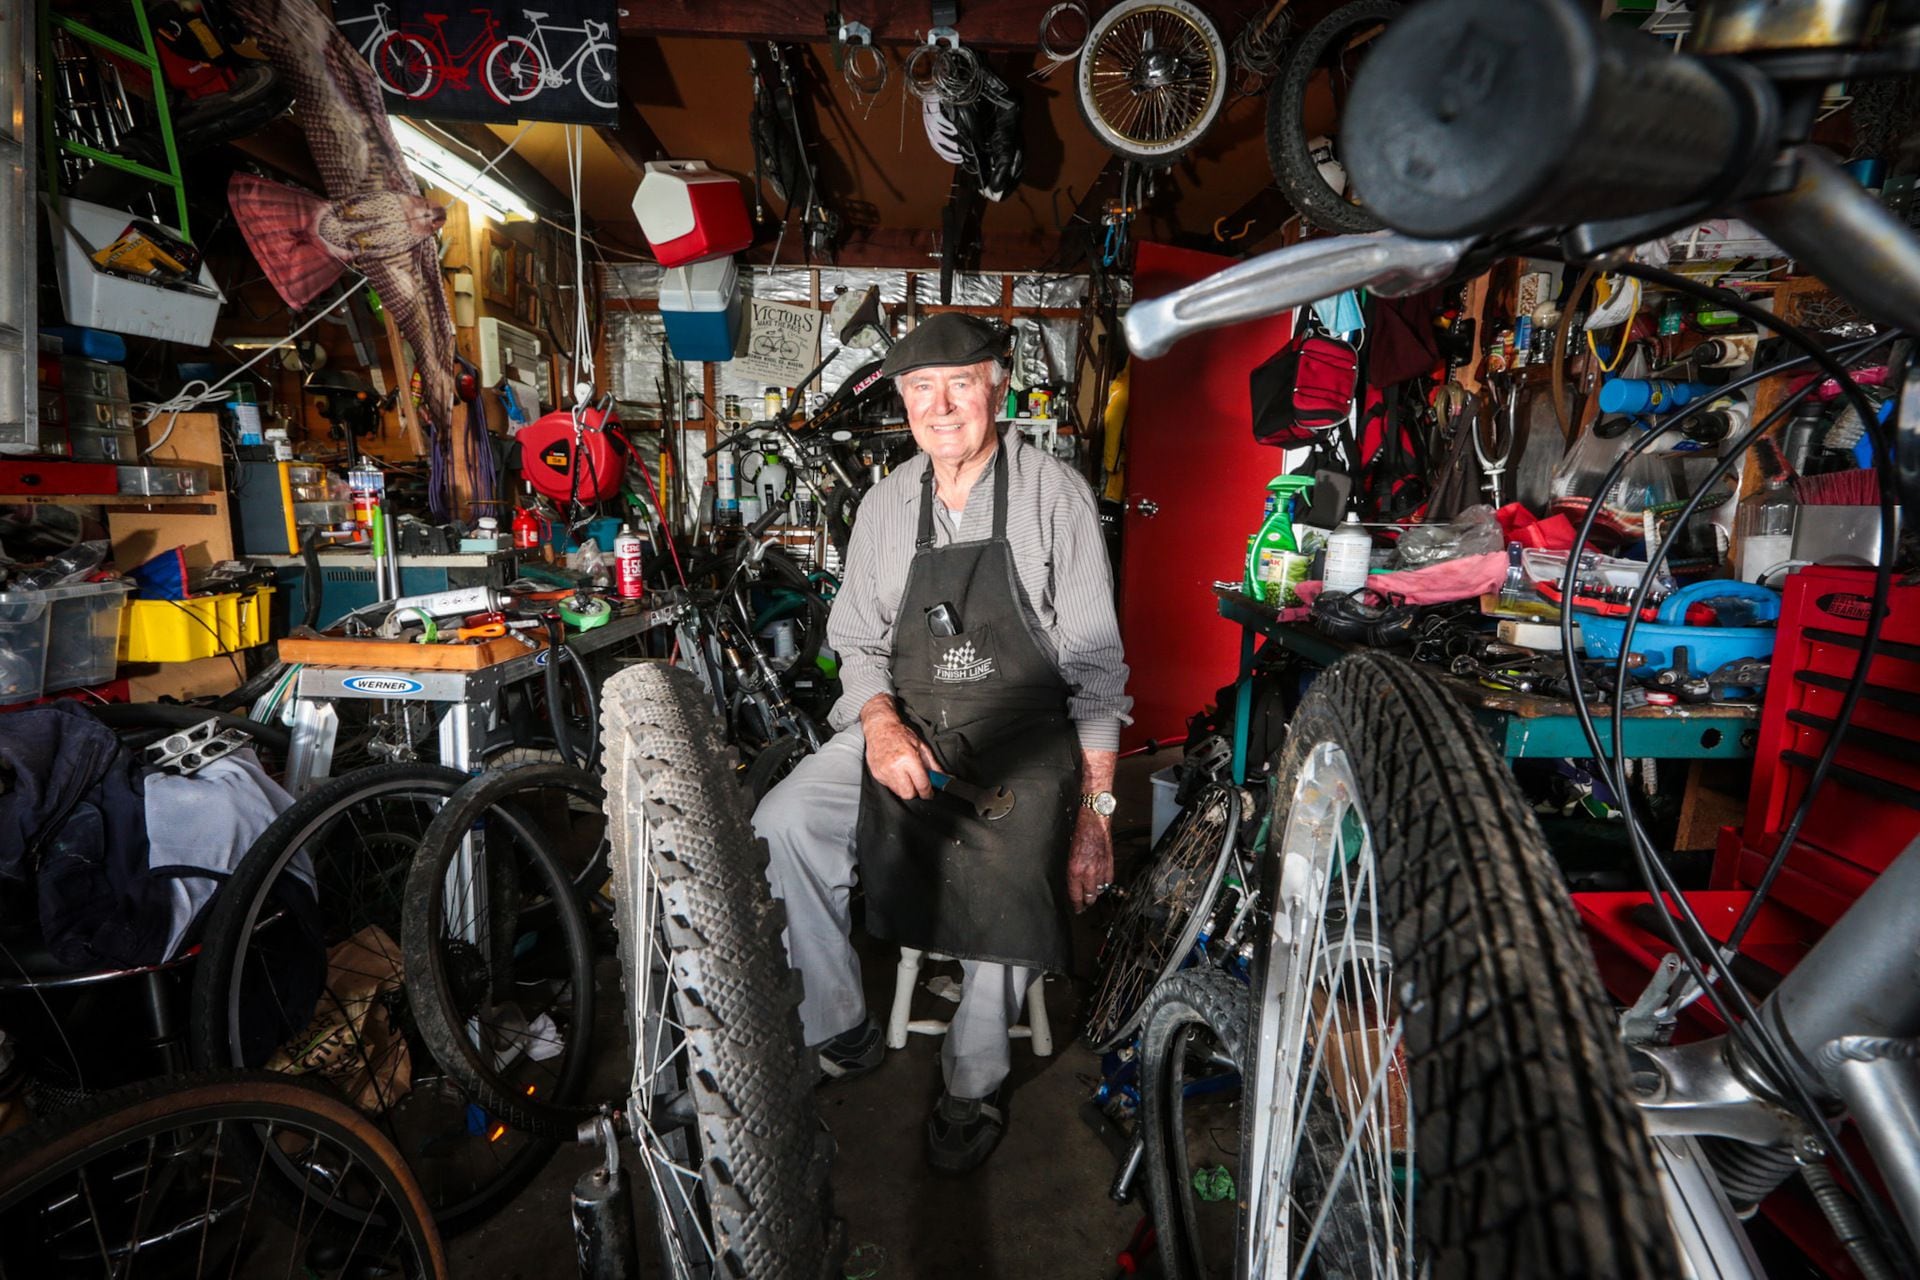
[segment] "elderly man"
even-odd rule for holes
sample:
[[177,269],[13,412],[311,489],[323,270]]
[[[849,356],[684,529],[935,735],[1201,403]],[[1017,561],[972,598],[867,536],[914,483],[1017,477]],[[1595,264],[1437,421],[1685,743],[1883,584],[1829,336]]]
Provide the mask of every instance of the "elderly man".
[[[771,849],[769,879],[787,906],[789,954],[805,980],[800,1019],[826,1078],[850,1078],[880,1065],[883,1030],[868,1016],[850,934],[849,894],[857,876],[866,889],[866,923],[874,936],[961,959],[965,986],[942,1049],[944,1085],[928,1122],[928,1157],[936,1169],[965,1173],[988,1157],[1004,1130],[1009,1030],[1035,973],[1069,967],[1068,909],[1085,910],[1112,880],[1111,789],[1120,729],[1130,706],[1110,574],[1091,489],[1076,472],[993,421],[1006,382],[1000,331],[981,321],[950,312],[926,321],[890,350],[881,372],[896,379],[920,454],[875,486],[861,504],[827,634],[842,663],[843,695],[830,716],[836,735],[764,798],[753,821]],[[1012,794],[1012,809],[992,820],[934,786],[937,773]]]

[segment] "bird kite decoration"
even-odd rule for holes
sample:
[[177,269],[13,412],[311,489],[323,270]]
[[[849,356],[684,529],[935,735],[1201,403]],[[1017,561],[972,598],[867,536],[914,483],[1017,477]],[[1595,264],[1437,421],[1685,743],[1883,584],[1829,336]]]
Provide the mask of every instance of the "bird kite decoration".
[[455,334],[440,273],[437,236],[446,212],[425,199],[400,150],[369,66],[311,0],[229,0],[227,9],[255,38],[270,62],[293,89],[296,114],[326,190],[327,200],[250,174],[236,173],[229,184],[229,199],[240,230],[272,285],[290,308],[302,309],[351,266],[365,276],[415,353],[425,419],[436,428],[448,427],[454,400]]

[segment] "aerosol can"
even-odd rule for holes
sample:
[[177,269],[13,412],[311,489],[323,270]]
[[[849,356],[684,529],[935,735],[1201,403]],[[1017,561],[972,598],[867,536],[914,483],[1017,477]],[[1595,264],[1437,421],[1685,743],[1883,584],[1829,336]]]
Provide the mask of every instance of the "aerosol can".
[[732,450],[722,448],[715,454],[716,490],[715,523],[721,526],[739,525],[740,516],[735,467],[735,457]]
[[613,546],[616,567],[615,581],[618,597],[625,599],[639,599],[643,593],[642,540],[624,523],[615,538]]

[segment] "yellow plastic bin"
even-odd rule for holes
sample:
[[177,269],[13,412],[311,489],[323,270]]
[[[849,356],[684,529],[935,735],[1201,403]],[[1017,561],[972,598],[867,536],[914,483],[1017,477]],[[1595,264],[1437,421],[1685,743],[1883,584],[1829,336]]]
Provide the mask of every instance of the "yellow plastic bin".
[[271,587],[260,587],[247,592],[198,596],[183,600],[132,600],[125,611],[119,656],[122,662],[181,662],[216,656],[268,642]]

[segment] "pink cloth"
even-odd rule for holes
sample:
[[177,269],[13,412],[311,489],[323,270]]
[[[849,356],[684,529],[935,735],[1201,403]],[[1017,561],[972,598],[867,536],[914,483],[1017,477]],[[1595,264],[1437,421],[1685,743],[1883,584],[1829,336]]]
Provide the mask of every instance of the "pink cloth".
[[[1454,559],[1416,569],[1369,575],[1368,588],[1401,597],[1407,604],[1437,604],[1475,598],[1499,590],[1506,577],[1508,562],[1505,552],[1492,552],[1481,555]],[[1298,595],[1309,607],[1324,587],[1323,581],[1306,581],[1295,586]]]
[[1495,512],[1507,542],[1520,542],[1526,547],[1547,550],[1571,550],[1576,536],[1576,530],[1564,515],[1553,515],[1541,520],[1520,503],[1510,503]]

